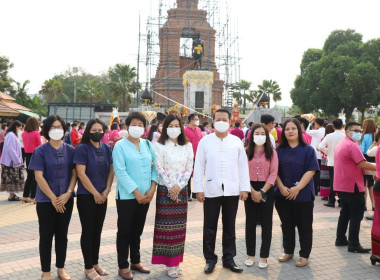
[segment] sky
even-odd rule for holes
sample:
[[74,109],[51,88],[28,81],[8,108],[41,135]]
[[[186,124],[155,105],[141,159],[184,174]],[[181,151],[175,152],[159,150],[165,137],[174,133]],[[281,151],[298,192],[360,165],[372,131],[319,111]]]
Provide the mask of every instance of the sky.
[[[137,64],[138,34],[139,13],[144,24],[149,13],[151,1],[159,0],[141,0],[137,1],[123,0],[67,0],[63,1],[51,0],[0,0],[2,28],[1,32],[0,55],[7,56],[15,66],[9,73],[19,83],[30,79],[29,94],[38,93],[44,81],[74,66],[80,67],[93,74],[99,74],[117,63]],[[289,93],[297,76],[303,53],[309,48],[322,48],[327,36],[335,29],[354,29],[363,35],[363,41],[380,37],[379,20],[380,0],[264,0],[228,0],[232,19],[238,20],[240,43],[240,78],[253,82],[251,89],[255,89],[265,78],[277,81],[282,91],[282,100],[276,104],[288,106],[292,104]]]

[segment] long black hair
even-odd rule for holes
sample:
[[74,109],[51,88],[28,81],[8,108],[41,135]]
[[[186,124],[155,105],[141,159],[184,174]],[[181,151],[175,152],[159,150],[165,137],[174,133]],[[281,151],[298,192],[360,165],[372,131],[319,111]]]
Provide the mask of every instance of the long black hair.
[[[52,115],[43,121],[42,131],[42,135],[46,138],[44,139],[50,140],[49,132],[51,127],[55,121],[59,121],[61,124],[62,128],[64,131],[63,135],[66,135],[65,134],[67,130],[67,128],[66,124],[62,118],[58,115]],[[64,136],[62,138],[63,140]]]
[[158,131],[158,126],[156,125],[151,125],[147,138],[149,141],[152,141],[154,133],[154,132]]
[[101,120],[98,118],[93,119],[89,120],[84,131],[83,136],[82,134],[81,144],[86,143],[90,143],[90,131],[93,125],[97,123],[101,125],[103,130],[103,134],[105,131],[105,123]]
[[254,138],[254,134],[255,130],[259,128],[263,128],[265,132],[266,140],[264,147],[265,155],[266,159],[270,161],[272,158],[273,152],[273,148],[271,144],[271,142],[268,131],[265,124],[259,123],[257,123],[252,127],[249,141],[248,146],[246,149],[247,157],[248,155],[248,160],[252,160],[253,159],[255,150],[254,149],[256,144],[255,144],[253,140]]
[[11,125],[8,128],[5,135],[6,135],[11,132],[13,132],[17,137],[17,127],[21,127],[22,126],[21,122],[17,121],[19,120],[14,120],[16,121],[13,121]]
[[295,118],[290,118],[292,119],[287,119],[284,123],[283,127],[283,131],[281,135],[281,142],[279,146],[282,147],[290,146],[289,145],[288,141],[285,135],[286,128],[287,124],[291,122],[295,124],[297,128],[298,132],[298,138],[299,144],[303,146],[307,145],[304,140],[303,138],[301,126],[299,120]]
[[158,141],[160,144],[165,145],[166,141],[170,138],[169,137],[167,133],[167,129],[172,121],[177,120],[178,120],[180,126],[181,132],[181,133],[178,137],[178,144],[182,146],[188,143],[189,141],[185,134],[183,123],[181,119],[175,114],[169,114],[165,119],[163,125],[161,135]]

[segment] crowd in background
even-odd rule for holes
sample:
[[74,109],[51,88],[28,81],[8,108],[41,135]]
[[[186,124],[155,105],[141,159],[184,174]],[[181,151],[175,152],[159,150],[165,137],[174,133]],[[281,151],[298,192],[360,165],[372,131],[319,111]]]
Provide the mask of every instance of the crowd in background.
[[[118,216],[117,246],[119,274],[123,279],[133,279],[132,269],[146,274],[151,271],[141,264],[140,241],[150,203],[156,193],[156,212],[153,243],[152,264],[165,264],[169,277],[176,278],[183,274],[180,265],[184,252],[188,202],[196,199],[204,205],[203,251],[206,262],[205,273],[212,273],[217,262],[215,243],[219,213],[222,208],[223,232],[223,266],[234,272],[242,272],[233,259],[236,255],[235,222],[239,198],[244,201],[246,217],[246,266],[254,266],[256,251],[256,225],[261,224],[262,238],[258,267],[267,268],[272,236],[273,208],[277,210],[282,226],[284,252],[277,260],[285,262],[294,257],[296,227],[299,234],[300,252],[295,266],[306,266],[312,249],[313,239],[313,211],[315,197],[319,194],[326,207],[341,207],[335,242],[335,246],[347,246],[349,252],[368,253],[371,249],[363,248],[359,241],[360,223],[366,210],[374,211],[375,215],[365,217],[373,221],[371,263],[380,262],[380,217],[379,208],[380,186],[380,132],[373,119],[365,119],[362,125],[353,121],[345,124],[339,118],[330,123],[322,118],[307,119],[299,115],[278,124],[272,115],[262,115],[259,123],[230,123],[231,115],[227,110],[221,109],[216,112],[212,121],[200,123],[200,115],[189,114],[186,126],[177,115],[169,115],[162,121],[155,119],[149,124],[141,113],[131,112],[125,121],[115,118],[109,127],[99,119],[82,122],[65,123],[59,116],[50,116],[42,123],[32,116],[23,124],[17,120],[1,124],[0,136],[1,190],[9,193],[8,200],[36,204],[40,228],[40,254],[42,279],[52,279],[50,273],[52,240],[55,235],[57,273],[60,279],[70,279],[64,268],[67,245],[67,233],[75,197],[82,227],[81,244],[86,277],[98,280],[110,273],[98,264],[102,229],[107,209],[107,201],[115,174],[117,178],[116,201]],[[371,209],[366,208],[368,197],[371,202]],[[23,191],[22,198],[15,194]]]

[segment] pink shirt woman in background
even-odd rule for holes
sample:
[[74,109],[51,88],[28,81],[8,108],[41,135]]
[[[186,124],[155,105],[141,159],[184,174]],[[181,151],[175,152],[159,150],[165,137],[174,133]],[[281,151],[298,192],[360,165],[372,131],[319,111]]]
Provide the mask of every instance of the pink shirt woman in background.
[[122,138],[119,135],[118,131],[118,127],[119,127],[117,123],[115,121],[111,126],[111,131],[109,133],[109,142],[111,147],[113,148],[117,141],[118,141]]
[[41,140],[41,136],[39,132],[39,121],[34,117],[29,117],[26,123],[24,132],[22,133],[22,137],[24,145],[26,159],[27,177],[24,188],[23,197],[20,199],[25,202],[35,203],[34,199],[35,199],[37,185],[34,174],[34,171],[28,169],[29,164],[32,156],[35,149],[42,144]]
[[244,262],[248,266],[252,266],[255,260],[256,242],[256,225],[259,220],[262,230],[262,241],[260,255],[259,268],[265,268],[268,266],[267,261],[270,249],[272,236],[272,227],[273,213],[274,193],[273,188],[278,172],[278,159],[276,151],[273,149],[267,128],[264,124],[258,123],[253,126],[251,132],[246,151],[249,163],[249,170],[251,186],[251,192],[244,203],[246,215],[246,244],[248,259]]

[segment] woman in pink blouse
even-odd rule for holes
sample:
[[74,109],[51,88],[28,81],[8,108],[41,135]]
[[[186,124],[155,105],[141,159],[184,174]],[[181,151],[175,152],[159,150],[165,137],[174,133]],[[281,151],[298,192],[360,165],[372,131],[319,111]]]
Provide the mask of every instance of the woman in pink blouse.
[[35,198],[37,185],[34,174],[34,170],[29,170],[28,167],[33,153],[36,148],[41,145],[41,136],[39,132],[39,121],[34,117],[29,117],[26,123],[24,132],[22,134],[26,158],[27,178],[25,184],[23,196],[21,200],[25,202],[30,202],[35,203],[34,200]]
[[272,232],[273,208],[274,199],[273,186],[277,177],[278,167],[278,159],[276,151],[272,147],[268,132],[265,125],[261,123],[253,125],[246,150],[249,163],[249,168],[251,187],[251,192],[245,202],[246,222],[246,244],[248,259],[244,262],[248,266],[254,265],[256,245],[256,223],[260,222],[262,230],[262,242],[260,252],[259,268],[265,268],[268,266],[267,261],[269,254],[271,244]]

